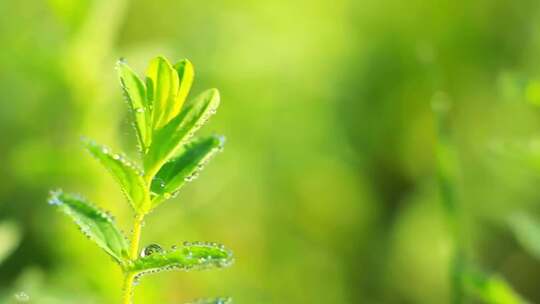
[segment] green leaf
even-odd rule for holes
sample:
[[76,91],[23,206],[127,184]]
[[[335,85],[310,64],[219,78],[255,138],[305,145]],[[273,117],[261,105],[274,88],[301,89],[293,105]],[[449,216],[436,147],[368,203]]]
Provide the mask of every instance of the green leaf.
[[231,298],[229,297],[218,297],[220,298],[201,299],[199,299],[185,304],[229,304],[233,303]]
[[215,154],[221,150],[224,144],[224,137],[220,136],[212,136],[195,140],[181,147],[177,157],[167,163],[162,167],[153,180],[151,189],[153,193],[158,195],[153,200],[152,208],[156,207],[163,200],[175,195],[185,183],[190,181],[196,177],[206,164]]
[[124,61],[120,60],[117,64],[117,69],[123,90],[128,102],[134,124],[142,151],[145,152],[150,145],[151,135],[151,128],[148,123],[151,119],[151,111],[147,104],[146,95],[146,89],[144,84],[142,81],[131,69]]
[[177,116],[180,112],[188,95],[192,85],[194,77],[194,69],[192,64],[189,60],[185,59],[175,64],[174,67],[178,75],[179,79],[179,87],[178,91],[176,95],[175,101],[170,108],[168,116],[167,122]]
[[168,122],[168,114],[170,107],[172,107],[175,101],[179,86],[179,77],[176,71],[166,59],[162,57],[157,57],[151,61],[147,71],[148,103],[152,105],[152,125],[153,131],[162,127]]
[[121,187],[122,191],[126,196],[133,209],[138,213],[146,213],[149,206],[146,206],[145,191],[146,184],[142,176],[142,172],[138,169],[134,163],[126,159],[126,157],[119,154],[112,153],[110,149],[106,147],[89,140],[84,140],[86,149],[108,170]]
[[166,251],[158,251],[146,256],[140,258],[132,262],[126,269],[132,272],[138,273],[141,275],[148,273],[153,273],[168,270],[183,270],[185,271],[227,267],[231,265],[233,261],[233,256],[231,251],[216,243],[206,243],[200,242],[190,243],[186,242],[183,246]]
[[540,259],[540,223],[535,219],[531,216],[523,212],[517,213],[511,216],[508,221],[511,230],[512,230],[518,241],[524,248],[528,252],[533,256]]
[[64,193],[61,191],[53,191],[48,201],[49,204],[57,206],[66,214],[71,217],[85,235],[116,260],[120,264],[125,263],[128,255],[128,245],[125,237],[116,226],[113,218],[108,214],[102,211],[80,196]]
[[462,273],[466,290],[470,293],[486,303],[495,304],[525,304],[529,303],[521,297],[502,277],[495,275],[489,275],[474,269],[469,269]]
[[214,88],[203,93],[193,100],[187,103],[180,113],[163,128],[155,132],[153,140],[149,150],[144,160],[144,166],[147,173],[157,172],[159,168],[173,156],[179,148],[185,144],[194,134],[208,119],[211,115],[215,113],[220,101],[219,92]]
[[4,259],[8,257],[16,248],[20,242],[20,231],[18,225],[14,222],[9,221],[5,221],[0,223],[0,265]]

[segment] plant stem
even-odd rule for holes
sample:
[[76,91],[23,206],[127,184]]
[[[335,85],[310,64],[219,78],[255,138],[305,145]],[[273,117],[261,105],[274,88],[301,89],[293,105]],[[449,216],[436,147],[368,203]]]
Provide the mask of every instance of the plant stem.
[[[129,255],[130,260],[136,260],[138,255],[140,238],[144,219],[144,214],[137,214],[134,221],[133,226],[133,232],[130,244],[130,248]],[[133,289],[133,285],[136,274],[129,272],[125,272],[124,282],[123,287],[123,297],[122,304],[132,304]]]
[[458,165],[453,143],[450,138],[450,133],[448,119],[448,114],[451,104],[446,95],[435,96],[432,104],[435,117],[437,133],[436,154],[437,163],[436,167],[437,173],[437,180],[441,201],[451,235],[454,249],[450,264],[450,281],[451,303],[456,304],[460,304],[464,302],[465,298],[462,273],[466,258],[464,245],[463,232],[461,228],[460,213],[460,207],[458,203],[456,187],[455,183]]
[[137,258],[139,250],[139,245],[142,228],[144,219],[144,214],[137,214],[134,221],[133,226],[133,231],[130,248],[129,256],[131,260],[135,260]]
[[[141,212],[136,214],[133,224],[131,242],[130,240],[129,259],[134,262],[138,257],[139,253],[139,246],[142,229],[144,221],[145,213]],[[122,304],[132,304],[134,281],[137,274],[131,272],[125,271],[124,276]],[[150,196],[151,190],[151,182],[155,174],[156,173],[147,173],[143,177],[146,183],[145,201],[142,206],[148,206],[151,202]]]
[[127,272],[125,274],[123,286],[122,304],[131,304],[132,302],[133,290],[133,286],[135,277],[134,273]]

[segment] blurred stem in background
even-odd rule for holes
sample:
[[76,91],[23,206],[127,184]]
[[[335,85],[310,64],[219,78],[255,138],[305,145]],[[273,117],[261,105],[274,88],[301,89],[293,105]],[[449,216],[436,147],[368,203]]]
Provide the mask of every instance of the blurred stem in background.
[[464,303],[465,297],[462,276],[465,260],[464,240],[459,203],[457,198],[456,179],[458,164],[457,158],[451,138],[450,133],[449,113],[451,109],[451,101],[447,95],[442,92],[437,92],[432,100],[432,109],[434,113],[436,128],[436,161],[437,179],[441,202],[445,213],[452,238],[454,251],[451,259],[450,272],[450,279],[451,303],[456,304]]
[[114,47],[115,42],[127,8],[128,0],[99,0],[94,2],[84,22],[66,48],[66,59],[64,67],[65,74],[75,100],[86,111],[82,111],[85,115],[82,119],[80,131],[84,134],[91,134],[95,133],[112,136],[111,143],[115,138],[115,132],[109,132],[108,127],[94,123],[102,119],[113,118],[118,116],[119,107],[111,106],[118,103],[110,103],[111,95],[114,91],[110,89],[111,82],[103,79],[103,75],[108,75],[103,71],[110,71],[111,62],[116,61]]

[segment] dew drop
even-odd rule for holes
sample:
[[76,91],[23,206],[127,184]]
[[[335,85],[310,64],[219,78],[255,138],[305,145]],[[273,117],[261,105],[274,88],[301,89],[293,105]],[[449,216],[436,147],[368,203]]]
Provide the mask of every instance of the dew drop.
[[113,159],[118,160],[121,158],[119,154],[114,154],[113,157]]
[[157,244],[151,244],[142,249],[140,256],[143,257],[149,256],[153,254],[163,252],[163,251],[162,247]]
[[163,194],[164,198],[166,199],[170,199],[171,198],[171,194],[167,192]]

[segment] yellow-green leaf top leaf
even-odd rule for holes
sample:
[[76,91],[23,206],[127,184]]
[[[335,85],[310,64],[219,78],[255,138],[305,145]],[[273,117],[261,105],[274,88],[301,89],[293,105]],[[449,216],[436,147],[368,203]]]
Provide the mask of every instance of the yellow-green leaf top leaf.
[[194,77],[194,68],[192,64],[189,60],[185,59],[175,64],[174,67],[178,75],[179,79],[179,86],[175,101],[172,105],[168,116],[167,122],[177,116],[180,112],[189,93],[192,86],[193,81]]
[[151,119],[151,112],[147,104],[146,89],[144,84],[142,81],[131,69],[124,61],[120,60],[117,64],[117,69],[123,91],[128,102],[139,142],[144,153],[150,144],[151,136],[151,129],[148,124]]
[[79,196],[71,194],[67,194],[60,191],[51,192],[49,203],[56,206],[67,215],[71,217],[85,235],[116,260],[120,264],[126,263],[128,252],[128,245],[124,236],[117,227],[112,217],[107,213],[102,211],[86,200]]
[[179,85],[179,80],[177,72],[165,58],[161,57],[157,57],[151,61],[147,71],[148,103],[152,105],[152,128],[155,130],[164,126],[168,121],[168,114],[170,107],[174,104]]
[[153,140],[149,150],[144,160],[144,167],[147,172],[157,172],[162,165],[172,158],[180,147],[188,142],[188,141],[201,126],[208,120],[211,115],[215,113],[220,101],[219,92],[214,88],[203,93],[194,99],[189,101],[183,108],[179,115],[178,115],[165,126],[155,132]]
[[141,274],[152,273],[167,270],[200,270],[204,269],[228,267],[234,262],[233,253],[222,245],[215,243],[196,242],[192,243],[187,242],[182,246],[169,250],[156,252],[147,256],[144,256],[134,261],[125,268],[129,271]]
[[89,140],[84,140],[85,146],[89,153],[97,159],[111,174],[116,181],[117,181],[132,207],[138,213],[146,213],[149,206],[145,206],[146,201],[145,192],[145,182],[142,176],[142,172],[138,169],[134,163],[130,161],[124,156],[112,152],[111,149]]

